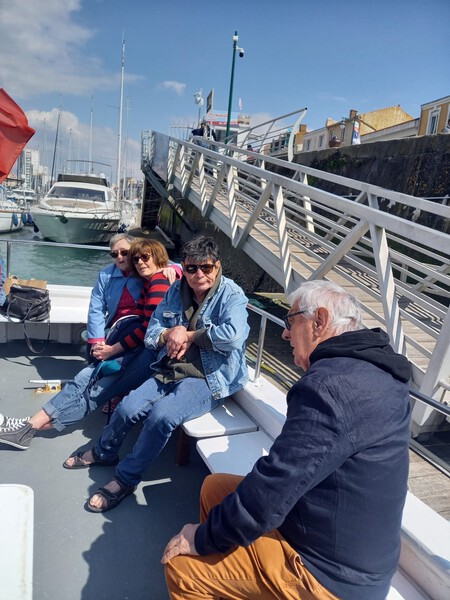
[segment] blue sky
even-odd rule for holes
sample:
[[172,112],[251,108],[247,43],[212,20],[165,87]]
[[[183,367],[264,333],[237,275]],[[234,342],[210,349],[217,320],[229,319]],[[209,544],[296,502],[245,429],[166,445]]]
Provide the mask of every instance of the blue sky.
[[59,104],[62,105],[60,146],[62,155],[87,159],[92,95],[93,95],[93,159],[114,164],[117,157],[122,33],[125,37],[125,81],[122,138],[127,141],[126,158],[129,173],[139,177],[139,151],[141,131],[149,128],[168,134],[172,125],[193,123],[199,114],[192,95],[201,88],[204,96],[214,88],[216,109],[227,109],[231,67],[233,34],[236,29],[246,56],[236,61],[233,110],[237,110],[240,97],[244,112],[252,115],[253,124],[308,106],[305,122],[310,131],[323,126],[327,117],[339,119],[355,108],[361,113],[399,104],[414,117],[419,116],[421,104],[450,94],[450,66],[448,46],[450,2],[443,0],[265,0],[0,0],[0,84],[26,112],[31,126],[38,130],[28,145],[46,152],[47,162],[51,162]]

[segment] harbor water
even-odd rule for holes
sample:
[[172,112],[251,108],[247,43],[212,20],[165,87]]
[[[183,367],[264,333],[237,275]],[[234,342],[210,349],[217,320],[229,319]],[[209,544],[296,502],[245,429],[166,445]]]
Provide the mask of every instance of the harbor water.
[[93,286],[100,270],[112,262],[108,254],[109,247],[105,246],[104,250],[97,250],[82,247],[76,248],[68,247],[63,244],[49,245],[42,245],[27,243],[31,241],[43,241],[39,233],[34,232],[33,227],[27,226],[20,230],[0,235],[0,255],[6,262],[7,249],[6,238],[18,242],[10,245],[10,255],[9,274],[25,279],[35,278],[44,280],[51,284],[72,285]]

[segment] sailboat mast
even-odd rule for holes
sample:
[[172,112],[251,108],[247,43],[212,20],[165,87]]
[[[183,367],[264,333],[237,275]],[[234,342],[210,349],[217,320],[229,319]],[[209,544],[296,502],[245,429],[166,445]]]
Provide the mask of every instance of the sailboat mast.
[[89,163],[89,168],[91,173],[93,172],[92,165],[92,146],[93,124],[93,94],[91,95],[90,116],[90,123],[89,144],[89,153],[88,157]]
[[51,173],[50,188],[52,184],[53,185],[55,173],[55,165],[57,152],[58,142],[59,130],[61,113],[62,107],[61,102],[61,98],[60,100],[60,105],[58,114],[56,130],[55,136],[54,153],[53,151],[52,168]]
[[119,111],[119,122],[118,143],[117,166],[117,198],[119,202],[121,198],[121,148],[122,128],[123,106],[123,95],[124,73],[125,47],[125,40],[123,35],[122,44],[122,50],[121,73],[120,100]]

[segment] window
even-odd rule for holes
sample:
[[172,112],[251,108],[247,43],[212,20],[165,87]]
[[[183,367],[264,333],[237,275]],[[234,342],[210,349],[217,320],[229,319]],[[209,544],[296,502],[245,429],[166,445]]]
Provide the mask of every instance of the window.
[[438,122],[439,120],[440,109],[435,109],[431,111],[430,110],[428,125],[427,134],[431,135],[437,133]]
[[309,138],[306,143],[306,151],[309,151],[311,147],[311,141]]
[[323,134],[319,136],[318,144],[318,148],[322,148],[323,146],[324,140],[324,136]]

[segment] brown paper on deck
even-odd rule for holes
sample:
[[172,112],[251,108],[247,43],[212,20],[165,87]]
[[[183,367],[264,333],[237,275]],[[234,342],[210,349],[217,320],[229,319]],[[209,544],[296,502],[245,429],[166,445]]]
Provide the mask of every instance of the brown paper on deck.
[[8,276],[5,281],[4,288],[5,293],[8,294],[10,290],[10,285],[15,284],[26,287],[34,287],[42,289],[46,289],[47,285],[47,281],[43,280],[35,279],[20,279],[15,276]]

